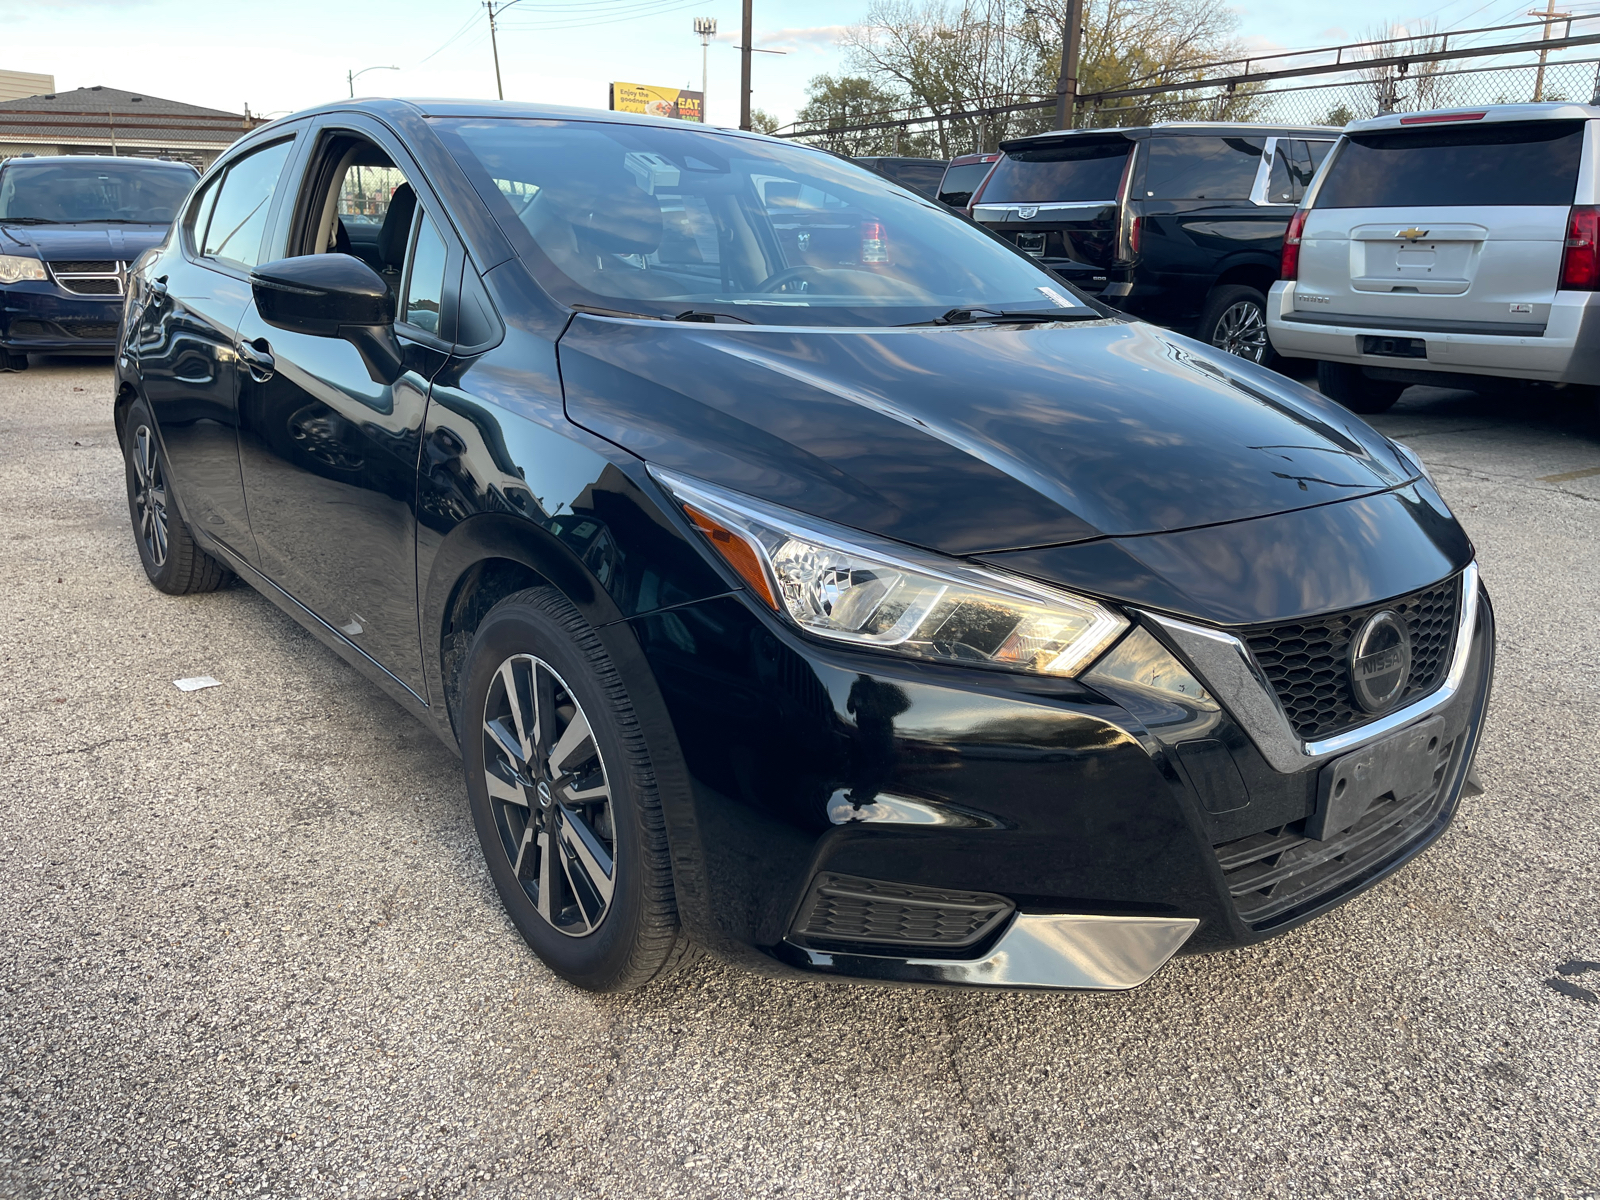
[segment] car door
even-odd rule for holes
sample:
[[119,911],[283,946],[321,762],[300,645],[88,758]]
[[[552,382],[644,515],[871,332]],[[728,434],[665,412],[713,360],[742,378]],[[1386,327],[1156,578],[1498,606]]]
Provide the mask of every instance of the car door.
[[[445,272],[460,269],[461,251],[440,207],[419,183],[420,173],[387,136],[370,123],[320,129],[318,147],[302,176],[302,196],[286,216],[286,247],[302,235],[293,225],[324,206],[305,192],[328,178],[327,156],[340,137],[368,138],[393,158],[396,174],[387,185],[382,217],[391,226],[384,238],[405,252],[389,280],[398,297],[396,332],[404,350],[403,373],[390,384],[373,380],[354,346],[340,339],[304,335],[268,326],[251,302],[240,323],[240,343],[271,369],[247,378],[241,408],[241,455],[244,483],[263,573],[422,699],[425,695],[416,605],[415,512],[418,451],[431,377],[445,361],[450,335],[441,325]],[[361,187],[371,189],[374,168],[367,167]]]
[[134,302],[142,305],[132,341],[142,388],[160,431],[180,504],[189,523],[250,562],[257,561],[241,480],[237,437],[240,375],[235,348],[235,329],[251,299],[247,271],[257,262],[278,187],[295,142],[292,135],[251,150],[228,163],[194,195],[180,219],[175,250],[162,257],[158,273],[144,280]]

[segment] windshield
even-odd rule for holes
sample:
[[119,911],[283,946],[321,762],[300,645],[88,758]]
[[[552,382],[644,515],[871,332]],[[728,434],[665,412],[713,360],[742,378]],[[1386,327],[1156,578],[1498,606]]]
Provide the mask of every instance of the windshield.
[[10,162],[0,174],[0,220],[70,223],[102,221],[161,224],[170,224],[198,177],[192,168],[166,163],[129,161],[125,163],[54,161]]
[[997,164],[980,198],[980,203],[1037,203],[1115,201],[1119,195],[1122,174],[1133,143],[1119,136],[1111,140],[1086,139],[1047,148],[1008,151]]
[[1315,208],[1475,206],[1567,206],[1573,203],[1583,144],[1584,121],[1540,121],[1362,133],[1347,136],[1315,198]]
[[1054,277],[972,224],[866,170],[824,152],[745,136],[608,122],[463,119],[437,122],[442,135],[537,275],[562,303],[654,316],[719,315],[760,324],[891,325],[931,319],[956,308],[1039,311],[1085,307]]

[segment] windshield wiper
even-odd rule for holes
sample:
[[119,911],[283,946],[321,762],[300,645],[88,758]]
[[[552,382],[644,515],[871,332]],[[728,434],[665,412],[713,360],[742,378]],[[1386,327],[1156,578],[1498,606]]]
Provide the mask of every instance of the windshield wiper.
[[35,225],[58,224],[64,223],[52,219],[37,217],[0,217],[0,224],[25,225]]
[[927,325],[941,326],[971,324],[1020,324],[1099,319],[1099,314],[1088,308],[1013,311],[992,309],[981,307],[966,307],[952,309],[930,321],[907,323],[912,326]]
[[705,311],[690,309],[676,315],[673,320],[683,322],[714,323],[736,323],[750,325],[756,323],[745,318],[721,312]]

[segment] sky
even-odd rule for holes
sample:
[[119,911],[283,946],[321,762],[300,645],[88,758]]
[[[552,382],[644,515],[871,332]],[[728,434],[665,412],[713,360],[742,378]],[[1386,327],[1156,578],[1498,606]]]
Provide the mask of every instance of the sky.
[[[494,98],[496,79],[482,0],[365,0],[345,4],[288,0],[0,0],[0,68],[53,74],[59,90],[101,84],[236,112],[279,115],[349,94],[346,74],[379,65],[355,81],[357,95]],[[740,0],[520,0],[500,17],[499,59],[506,98],[606,108],[610,80],[699,89],[703,54],[693,28],[694,17],[716,18],[719,34],[706,53],[707,117],[712,124],[738,124]],[[1429,17],[1445,29],[1500,24],[1523,16],[1532,0],[1246,0],[1230,5],[1239,18],[1237,32],[1253,53],[1329,45],[1361,39],[1390,20],[1405,26]],[[868,0],[755,0],[755,47],[785,52],[754,55],[753,104],[788,122],[805,100],[805,84],[817,74],[847,69],[838,35],[865,15]],[[1600,0],[1563,0],[1562,11],[1600,12]]]

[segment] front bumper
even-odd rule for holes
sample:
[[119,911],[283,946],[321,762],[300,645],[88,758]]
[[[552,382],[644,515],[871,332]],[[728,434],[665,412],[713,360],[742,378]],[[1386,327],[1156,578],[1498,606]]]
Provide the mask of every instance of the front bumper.
[[[1268,304],[1268,334],[1274,350],[1287,356],[1351,364],[1384,371],[1386,378],[1398,378],[1393,372],[1501,377],[1555,383],[1600,384],[1600,293],[1556,292],[1545,327],[1532,326],[1527,335],[1476,332],[1471,323],[1354,316],[1341,321],[1341,315],[1296,309],[1296,282],[1280,281],[1273,285]],[[1395,339],[1424,342],[1424,358],[1365,352],[1375,343]]]
[[[1229,857],[1264,830],[1296,829],[1316,811],[1322,767],[1379,734],[1370,728],[1333,746],[1305,746],[1250,709],[1259,680],[1212,680],[1223,710],[1200,714],[1100,683],[1036,679],[833,650],[799,638],[737,594],[635,619],[631,623],[663,693],[687,769],[685,794],[674,800],[664,788],[680,909],[689,933],[724,957],[773,973],[822,974],[897,983],[1052,988],[1127,988],[1143,982],[1173,954],[1246,945],[1310,919],[1391,873],[1437,838],[1450,821],[1476,746],[1492,672],[1493,621],[1486,597],[1474,591],[1474,604],[1463,607],[1450,683],[1381,726],[1383,734],[1419,721],[1442,720],[1447,750],[1438,792],[1393,842],[1365,848],[1357,870],[1336,873],[1330,886],[1264,921],[1250,922]],[[1011,907],[982,941],[954,947],[854,943],[807,919],[819,879],[888,880],[911,896],[987,896]],[[1201,675],[1216,664],[1189,650],[1156,614],[1138,614],[1139,623]]]
[[71,294],[50,281],[31,281],[0,286],[0,348],[15,353],[53,353],[112,354],[118,342],[124,301],[121,296],[84,296]]

